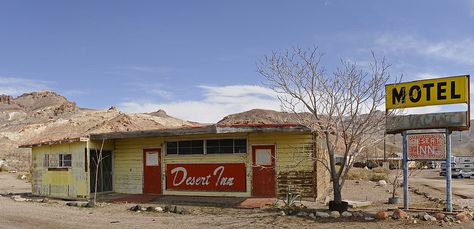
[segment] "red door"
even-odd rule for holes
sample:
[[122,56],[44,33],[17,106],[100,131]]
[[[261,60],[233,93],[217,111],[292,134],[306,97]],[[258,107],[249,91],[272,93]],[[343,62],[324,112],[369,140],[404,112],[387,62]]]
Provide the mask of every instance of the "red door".
[[143,189],[143,193],[148,194],[162,194],[161,183],[161,149],[157,148],[158,149],[144,149],[143,152],[144,179]]
[[267,145],[265,146],[252,146],[253,169],[252,190],[252,196],[257,197],[276,197],[275,164],[275,145]]

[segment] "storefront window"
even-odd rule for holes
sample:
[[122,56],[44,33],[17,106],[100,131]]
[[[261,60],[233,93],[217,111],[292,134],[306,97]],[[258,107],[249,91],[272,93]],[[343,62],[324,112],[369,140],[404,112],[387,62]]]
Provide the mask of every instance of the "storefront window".
[[208,140],[192,140],[176,141],[172,141],[166,142],[166,151],[167,155],[184,155],[207,154],[223,154],[246,153],[247,149],[247,139],[210,139]]

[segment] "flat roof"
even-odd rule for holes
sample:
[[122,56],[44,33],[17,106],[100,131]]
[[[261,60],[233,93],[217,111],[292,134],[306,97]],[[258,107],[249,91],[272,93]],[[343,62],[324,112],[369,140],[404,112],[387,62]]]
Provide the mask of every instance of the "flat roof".
[[20,145],[19,148],[29,148],[47,145],[52,145],[91,140],[108,140],[145,137],[156,137],[173,136],[186,135],[209,134],[241,133],[259,133],[282,132],[312,132],[309,128],[305,126],[296,124],[244,124],[222,125],[213,124],[213,125],[190,127],[167,129],[159,129],[136,131],[112,132],[106,133],[90,134],[88,136],[73,138],[67,138],[59,140],[54,140],[28,144]]
[[139,131],[117,132],[97,134],[90,134],[90,140],[106,140],[130,138],[149,137],[157,137],[170,136],[185,135],[208,134],[242,133],[265,132],[311,132],[311,130],[305,126],[294,124],[252,124],[250,125],[239,124],[235,125],[212,125],[197,127],[192,127],[172,129],[165,129],[149,130]]

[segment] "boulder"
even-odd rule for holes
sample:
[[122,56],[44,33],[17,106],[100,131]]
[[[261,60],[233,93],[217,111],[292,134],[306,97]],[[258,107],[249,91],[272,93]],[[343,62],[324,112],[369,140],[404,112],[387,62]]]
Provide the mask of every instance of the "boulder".
[[445,216],[446,215],[440,212],[436,212],[438,213],[435,213],[435,217],[436,219],[441,221],[444,220]]
[[376,213],[375,218],[380,220],[384,220],[388,218],[389,217],[389,213],[385,211],[380,211]]
[[128,210],[133,211],[137,212],[140,211],[142,207],[140,205],[136,205],[132,207]]
[[325,212],[316,212],[315,215],[317,217],[323,218],[327,218],[331,216],[327,213]]
[[302,217],[306,216],[309,214],[306,212],[302,211],[300,212],[299,212],[295,215]]
[[460,213],[456,215],[456,220],[458,220],[462,222],[467,222],[471,220],[472,218],[468,215],[465,213]]
[[331,211],[330,213],[330,217],[333,218],[339,218],[341,216],[339,212],[337,211]]
[[316,217],[314,213],[311,213],[309,216],[310,218],[315,219]]
[[377,182],[377,186],[378,185],[382,187],[385,187],[387,184],[388,183],[384,180],[380,180]]
[[345,211],[340,215],[345,218],[352,217],[352,213]]
[[393,212],[392,217],[394,219],[404,219],[408,218],[408,214],[404,211],[400,209],[397,209]]
[[163,208],[159,207],[155,207],[154,210],[157,212],[163,212],[164,211]]
[[371,217],[365,217],[364,220],[367,221],[372,221],[376,219],[372,217]]
[[423,214],[423,219],[426,221],[436,221],[436,218],[426,213],[425,214],[424,216]]

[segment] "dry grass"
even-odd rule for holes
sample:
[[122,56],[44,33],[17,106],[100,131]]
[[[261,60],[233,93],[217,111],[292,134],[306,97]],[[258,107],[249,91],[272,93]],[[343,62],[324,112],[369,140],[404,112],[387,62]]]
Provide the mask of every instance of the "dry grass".
[[388,169],[384,169],[384,168],[379,167],[371,170],[370,169],[360,168],[351,168],[346,178],[348,180],[365,180],[376,181],[383,180],[388,181],[388,175],[390,171]]

